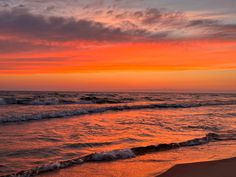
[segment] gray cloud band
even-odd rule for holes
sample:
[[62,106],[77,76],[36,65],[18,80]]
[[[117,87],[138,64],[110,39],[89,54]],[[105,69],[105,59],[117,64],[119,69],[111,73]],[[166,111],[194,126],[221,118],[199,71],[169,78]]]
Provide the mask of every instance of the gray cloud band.
[[[122,42],[153,41],[153,42],[163,40],[174,40],[177,38],[172,33],[181,29],[198,29],[205,30],[206,34],[204,37],[200,36],[188,36],[189,39],[194,38],[200,39],[204,38],[209,39],[217,39],[236,40],[236,24],[222,24],[219,20],[211,19],[196,19],[192,20],[185,17],[184,13],[176,12],[169,12],[153,8],[142,11],[127,12],[122,14],[112,13],[113,16],[125,25],[129,24],[129,28],[116,27],[111,25],[86,19],[77,20],[73,18],[59,17],[45,17],[41,15],[36,15],[31,13],[26,9],[14,9],[7,11],[0,11],[0,33],[3,37],[5,35],[28,39],[28,41],[36,39],[41,40],[61,42],[81,40],[89,41]],[[21,49],[29,49],[37,47],[44,49],[45,48],[43,44],[38,45],[22,42],[12,40],[10,45],[6,45],[11,42],[0,41],[0,46],[2,46],[1,52],[8,52]],[[159,31],[158,30],[158,25],[168,26],[168,29]],[[128,17],[137,19],[137,25],[132,23],[134,21],[129,21]],[[143,24],[145,26],[140,26],[139,24]],[[3,43],[6,44],[4,47]],[[156,31],[152,29],[157,29]]]

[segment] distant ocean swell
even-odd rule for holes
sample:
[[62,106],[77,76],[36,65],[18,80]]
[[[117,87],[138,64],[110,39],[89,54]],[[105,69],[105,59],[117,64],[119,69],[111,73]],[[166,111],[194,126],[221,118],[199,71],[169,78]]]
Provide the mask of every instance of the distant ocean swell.
[[104,97],[88,96],[82,96],[84,97],[76,98],[59,98],[55,97],[31,98],[16,98],[12,97],[8,98],[0,98],[0,105],[53,105],[72,104],[110,104],[125,103],[134,101],[134,99],[130,98],[108,98]]
[[122,93],[75,93],[71,92],[66,93],[58,92],[53,93],[47,92],[0,92],[0,105],[56,105],[79,104],[109,104],[130,103],[138,101],[151,102],[157,101],[156,102],[184,100],[200,101],[201,100],[211,100],[220,101],[222,99],[228,100],[235,101],[236,95],[234,94],[175,94],[164,94],[144,93],[140,94]]
[[29,170],[22,171],[12,174],[1,176],[2,177],[29,177],[38,175],[47,172],[65,168],[75,165],[77,165],[90,162],[98,162],[112,161],[116,160],[123,159],[133,158],[140,155],[145,155],[143,154],[158,152],[171,150],[184,147],[195,146],[203,145],[212,142],[223,141],[232,140],[236,140],[236,134],[229,134],[231,135],[221,134],[223,135],[213,133],[209,133],[205,136],[200,138],[197,138],[182,142],[178,143],[163,144],[146,146],[142,147],[136,147],[128,149],[123,149],[104,152],[90,154],[85,156],[69,160],[56,162],[37,167]]
[[175,103],[171,104],[165,103],[156,103],[136,104],[128,104],[112,105],[108,105],[100,107],[91,108],[83,109],[63,110],[57,111],[43,112],[35,114],[25,114],[11,115],[0,118],[0,124],[6,123],[17,122],[46,119],[57,118],[62,118],[71,116],[82,115],[86,115],[98,113],[103,113],[109,111],[121,111],[130,110],[151,109],[164,109],[173,108],[171,109],[178,108],[190,108],[195,107],[210,106],[231,105],[236,105],[236,101],[210,101],[208,102],[187,103]]

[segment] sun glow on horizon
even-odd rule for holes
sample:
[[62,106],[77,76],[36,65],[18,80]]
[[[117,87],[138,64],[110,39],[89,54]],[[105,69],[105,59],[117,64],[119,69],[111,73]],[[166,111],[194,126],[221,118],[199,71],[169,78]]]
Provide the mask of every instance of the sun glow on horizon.
[[[63,1],[54,3],[54,8],[43,9],[39,3],[28,3],[24,0],[24,5],[17,7],[18,1],[14,3],[0,6],[0,89],[36,89],[36,85],[39,90],[54,89],[58,90],[63,89],[72,90],[76,89],[83,90],[109,90],[165,90],[236,91],[234,82],[236,75],[236,21],[235,14],[230,11],[224,13],[214,8],[209,9],[209,13],[200,9],[193,9],[183,4],[181,8],[175,2],[166,4],[154,1],[143,3],[134,4],[130,2],[128,8],[124,2],[103,1],[103,3],[93,2],[87,4],[83,2],[72,2],[65,5]],[[214,6],[223,8],[227,11],[229,7],[217,2]],[[201,2],[200,6],[205,7],[208,2]],[[166,6],[169,8],[156,8],[160,6]],[[50,5],[45,1],[45,5]]]

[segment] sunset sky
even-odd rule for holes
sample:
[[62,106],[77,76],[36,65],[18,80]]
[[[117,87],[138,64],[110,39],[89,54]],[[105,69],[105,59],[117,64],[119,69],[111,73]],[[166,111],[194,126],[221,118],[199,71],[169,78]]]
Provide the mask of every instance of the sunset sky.
[[67,90],[90,91],[186,91],[209,92],[236,92],[236,0],[206,0],[202,1],[190,0],[49,0],[0,0],[0,90]]

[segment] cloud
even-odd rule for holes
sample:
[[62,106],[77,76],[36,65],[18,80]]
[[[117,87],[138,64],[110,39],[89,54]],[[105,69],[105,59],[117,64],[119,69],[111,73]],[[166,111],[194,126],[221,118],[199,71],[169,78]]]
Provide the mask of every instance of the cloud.
[[19,52],[23,53],[21,52],[35,51],[33,52],[40,51],[53,51],[62,49],[66,49],[65,48],[64,46],[57,46],[49,45],[45,43],[39,44],[31,43],[30,41],[28,42],[21,41],[9,39],[4,39],[6,40],[0,40],[0,54],[16,52],[19,53]]
[[[165,10],[162,10],[154,8],[149,8],[151,9],[146,9],[146,10],[141,17],[143,19],[141,19],[143,24],[149,24],[164,23],[166,25],[176,25],[178,23],[182,23],[183,17],[184,19],[184,14],[180,12],[169,12]],[[134,13],[137,14],[137,13],[138,12]]]
[[30,13],[24,9],[17,9],[10,11],[6,11],[0,12],[0,34],[14,35],[28,38],[49,40],[56,41],[86,40],[97,41],[119,41],[134,40],[138,38],[144,38],[142,35],[147,34],[145,30],[134,30],[124,31],[120,28],[115,28],[105,24],[85,19],[77,20],[73,18],[53,17],[45,17],[38,15],[34,15]]
[[53,6],[48,6],[46,9],[46,11],[51,11],[55,9],[56,7],[52,5]]
[[236,24],[225,24],[218,20],[214,19],[195,19],[197,20],[192,20],[187,23],[186,27],[189,28],[201,28],[209,33],[207,37],[211,39],[226,39],[235,40],[236,38]]
[[[114,9],[102,10],[108,19],[108,17],[114,21],[99,21],[94,15],[94,20],[90,18],[84,18],[79,19],[64,17],[60,17],[44,15],[38,15],[34,14],[24,7],[20,8],[16,8],[6,11],[0,11],[0,35],[2,36],[6,35],[15,37],[19,39],[25,39],[29,42],[14,40],[0,40],[0,53],[43,50],[51,50],[58,49],[61,47],[48,45],[47,42],[57,42],[62,43],[74,41],[107,42],[135,42],[150,41],[154,42],[162,40],[212,39],[235,40],[236,38],[236,24],[227,24],[217,19],[202,18],[196,18],[188,17],[188,14],[177,11],[169,11],[165,9],[149,8],[141,10],[124,10],[122,11]],[[47,41],[39,44],[34,43],[35,40]]]
[[190,27],[200,27],[198,26],[203,27],[208,27],[213,26],[219,23],[219,22],[218,20],[208,19],[195,19],[197,20],[192,20],[188,22],[187,26]]
[[184,13],[177,11],[167,11],[166,9],[148,8],[147,9],[134,11],[125,11],[121,13],[116,14],[115,18],[116,17],[118,19],[124,19],[128,18],[130,19],[134,19],[140,22],[145,25],[148,25],[160,23],[164,23],[168,22],[172,24],[177,21],[180,22],[178,21],[182,22],[183,19],[184,21]]
[[152,37],[156,35],[157,37],[160,34],[166,34],[165,38],[166,40],[173,39],[171,40],[180,39],[212,39],[216,39],[236,40],[236,24],[231,23],[231,24],[225,22],[216,18],[210,18],[207,16],[202,16],[200,17],[196,16],[192,16],[187,13],[176,11],[169,11],[165,9],[147,8],[147,9],[135,11],[125,11],[116,13],[113,13],[115,19],[122,22],[122,26],[126,26],[126,28],[131,29],[133,28],[138,29],[144,29],[150,33],[152,33]]
[[40,57],[42,58],[37,57],[35,58],[2,58],[0,62],[1,63],[47,63],[58,62],[65,61],[69,59],[68,57]]
[[20,71],[21,72],[29,72],[36,71],[40,69],[42,71],[47,69],[48,68],[53,69],[51,68],[56,69],[59,67],[62,67],[72,58],[68,57],[37,57],[33,58],[27,57],[18,57],[14,58],[2,57],[0,61],[0,73],[7,71],[12,72]]

